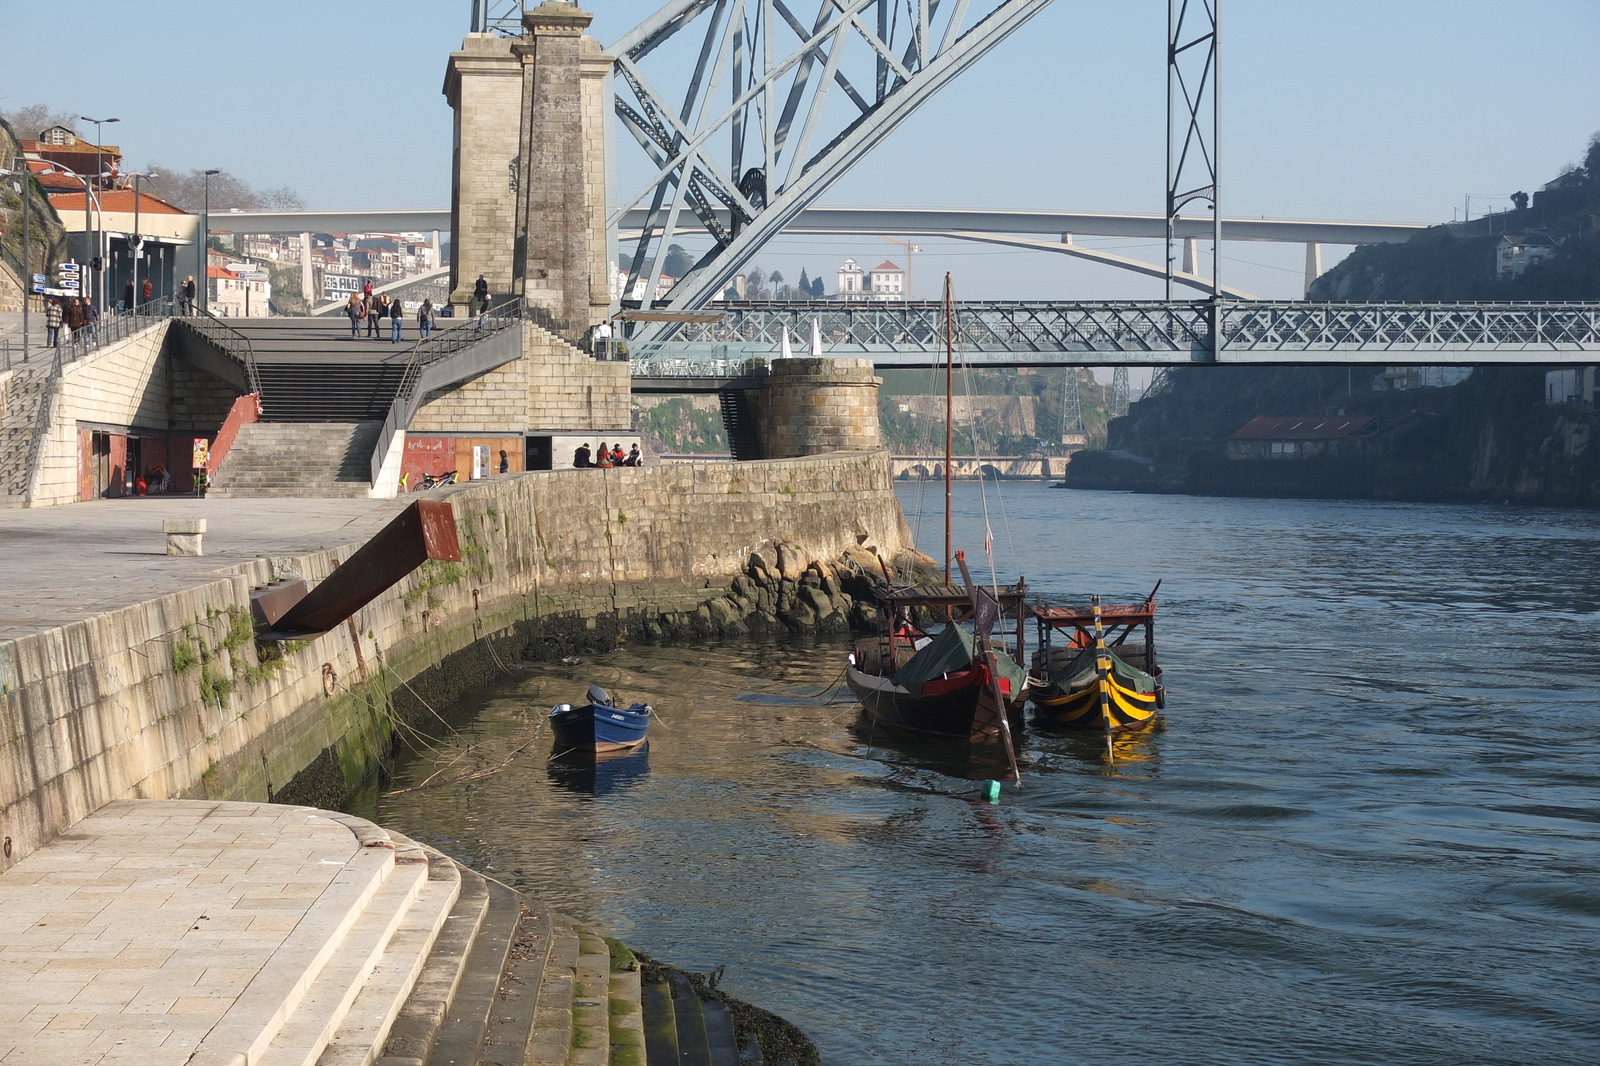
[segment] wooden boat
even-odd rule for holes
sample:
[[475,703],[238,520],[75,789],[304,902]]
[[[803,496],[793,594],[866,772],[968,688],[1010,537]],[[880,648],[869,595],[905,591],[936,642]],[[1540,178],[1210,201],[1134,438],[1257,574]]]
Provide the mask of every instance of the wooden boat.
[[1166,702],[1153,634],[1156,605],[1153,592],[1143,603],[1135,605],[1101,605],[1097,596],[1088,606],[1035,606],[1032,611],[1038,627],[1038,647],[1031,661],[1027,695],[1034,705],[1034,723],[1054,727],[1078,727],[1112,733],[1149,728]]
[[[981,653],[979,638],[962,624],[974,620],[974,597],[971,589],[950,585],[882,589],[877,596],[884,632],[857,643],[845,666],[846,682],[874,722],[893,728],[981,741],[1000,739],[1005,731],[994,699],[991,668]],[[995,648],[994,662],[1008,725],[1020,729],[1026,675],[1011,654]],[[1013,612],[1017,619],[1016,646],[1019,656],[1023,634],[1021,609],[1027,586],[1020,582],[999,588],[1000,616]],[[944,624],[932,632],[925,632],[920,624],[931,617]]]
[[602,753],[632,750],[644,743],[653,710],[645,703],[636,703],[624,708],[615,706],[610,695],[602,687],[591,685],[587,691],[588,704],[578,706],[566,704],[557,705],[550,713],[549,717],[555,740],[555,749],[558,754],[575,751]]

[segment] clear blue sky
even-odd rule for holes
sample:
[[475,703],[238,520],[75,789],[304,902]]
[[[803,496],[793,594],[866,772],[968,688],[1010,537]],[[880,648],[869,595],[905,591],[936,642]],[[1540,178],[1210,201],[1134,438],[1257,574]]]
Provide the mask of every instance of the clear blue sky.
[[[1600,1],[1534,0],[1516,6],[1488,0],[1224,0],[1223,209],[1226,214],[1448,222],[1469,193],[1481,198],[1535,188],[1580,156],[1600,125]],[[136,166],[152,160],[190,168],[222,166],[259,187],[290,185],[314,207],[429,207],[449,204],[452,117],[440,91],[447,58],[467,29],[471,0],[391,0],[380,4],[174,0],[157,5],[95,0],[69,5],[0,0],[0,107],[43,103],[79,114],[120,117],[114,136]],[[1059,0],[925,107],[824,198],[829,203],[1020,207],[1160,213],[1162,196],[1165,3],[1160,0]],[[959,295],[1080,298],[1157,295],[1155,284],[1062,258],[927,241],[915,264],[917,296],[931,295],[943,270],[955,272]],[[1298,248],[1229,244],[1225,280],[1265,296],[1298,296],[1302,253]],[[762,260],[794,278],[803,264],[829,277],[843,257],[904,259],[898,248],[878,240],[785,240]],[[607,44],[658,6],[637,0],[595,1],[594,34]],[[1155,260],[1160,251],[1150,243],[1102,240],[1101,246]]]

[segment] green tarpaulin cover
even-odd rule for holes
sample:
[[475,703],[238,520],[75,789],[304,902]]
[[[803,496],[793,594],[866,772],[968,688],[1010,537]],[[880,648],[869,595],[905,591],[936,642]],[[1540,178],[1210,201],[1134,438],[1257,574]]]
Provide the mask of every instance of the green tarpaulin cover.
[[[976,639],[973,634],[958,626],[947,626],[895,673],[894,681],[918,696],[924,683],[965,668],[972,663],[977,654]],[[1010,696],[1014,698],[1020,692],[1025,681],[1025,671],[1006,653],[996,649],[999,672],[1010,683]]]
[[[1085,687],[1089,684],[1096,671],[1094,650],[1090,648],[1084,650],[1063,669],[1052,677],[1052,683],[1064,691],[1071,691]],[[1154,677],[1128,664],[1107,649],[1110,656],[1112,675],[1123,687],[1139,693],[1154,693],[1158,684]]]

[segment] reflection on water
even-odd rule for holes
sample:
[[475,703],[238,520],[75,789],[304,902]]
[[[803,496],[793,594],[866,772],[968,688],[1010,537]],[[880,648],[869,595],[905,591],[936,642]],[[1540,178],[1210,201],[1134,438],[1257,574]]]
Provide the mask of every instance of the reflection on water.
[[[825,643],[627,649],[575,665],[530,665],[472,703],[465,730],[405,766],[375,816],[659,955],[696,969],[727,965],[725,988],[787,1014],[816,1038],[832,1065],[929,1063],[1586,1063],[1600,1060],[1593,1024],[1600,993],[1600,816],[1596,815],[1600,649],[1600,540],[1592,515],[1466,507],[1145,497],[1006,486],[1005,511],[994,516],[998,554],[1051,599],[1136,597],[1164,577],[1158,635],[1171,698],[1157,731],[1118,736],[1116,766],[1105,765],[1103,736],[1026,731],[1019,741],[1025,782],[991,806],[977,792],[995,766],[965,749],[874,734],[835,690],[845,645]],[[550,765],[546,712],[593,682],[659,710],[648,752],[588,766]],[[981,545],[976,484],[959,485],[958,540]]]
[[647,740],[640,748],[627,752],[591,753],[571,751],[552,753],[547,760],[547,772],[552,783],[577,795],[600,796],[629,790],[649,771],[648,756],[649,744]]

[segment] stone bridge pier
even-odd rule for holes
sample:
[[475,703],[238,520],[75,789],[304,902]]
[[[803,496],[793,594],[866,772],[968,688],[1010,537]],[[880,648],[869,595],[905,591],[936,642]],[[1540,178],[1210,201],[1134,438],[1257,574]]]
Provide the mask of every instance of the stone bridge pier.
[[[587,30],[592,18],[575,4],[550,0],[523,13],[524,36],[514,39],[473,32],[450,57],[443,90],[454,112],[453,245],[450,301],[458,316],[478,313],[471,301],[480,276],[491,294],[490,308],[519,297],[528,311],[521,359],[430,399],[410,428],[433,439],[454,435],[498,440],[515,434],[529,439],[527,466],[568,463],[573,438],[613,439],[631,434],[630,374],[626,360],[594,360],[585,349],[590,329],[613,314],[607,209],[606,124],[611,120],[607,84],[610,62]],[[777,359],[763,388],[724,394],[723,406],[735,455],[741,458],[781,458],[880,446],[876,378],[867,359]]]

